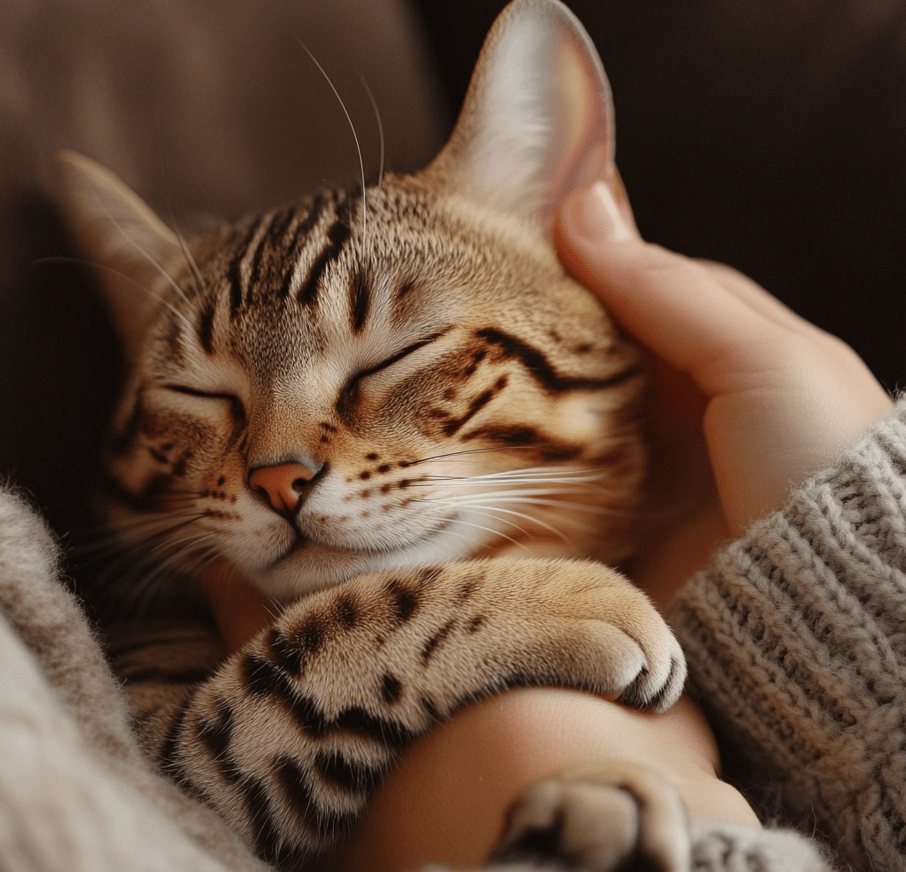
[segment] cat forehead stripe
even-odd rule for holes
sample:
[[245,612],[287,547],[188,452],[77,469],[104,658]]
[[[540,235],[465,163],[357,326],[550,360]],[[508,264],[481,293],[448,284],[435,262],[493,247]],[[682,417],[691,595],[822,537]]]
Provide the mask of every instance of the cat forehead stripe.
[[274,244],[272,240],[276,239],[276,245],[279,246],[286,220],[285,214],[281,212],[273,212],[267,219],[251,258],[251,266],[248,281],[249,290],[257,287],[261,281],[262,265],[265,253],[269,246]]
[[198,324],[197,333],[203,349],[207,355],[211,356],[214,352],[213,331],[216,312],[215,304],[212,302],[208,302],[201,311]]
[[362,332],[369,313],[371,298],[371,278],[362,267],[354,270],[350,279],[349,292],[350,325],[353,333],[357,335]]
[[[270,212],[255,219],[233,240],[234,253],[227,268],[230,318],[235,318],[261,294],[287,300],[295,290],[297,301],[312,306],[317,302],[322,277],[329,265],[338,259],[352,233],[351,218],[356,202],[361,195],[359,190],[320,192],[313,197],[309,206],[297,204]],[[320,251],[299,262],[304,246],[329,209],[334,217],[327,229],[318,234],[327,240]]]
[[[318,192],[315,196],[307,215],[299,221],[293,230],[292,238],[285,247],[284,253],[289,263],[296,266],[299,251],[306,238],[312,231],[322,216],[327,200],[324,192]],[[286,270],[278,296],[282,299],[287,299],[291,294],[297,270],[295,266],[293,268]],[[298,208],[296,212],[298,217]]]
[[265,216],[261,216],[253,221],[236,250],[236,254],[233,258],[228,269],[228,277],[230,289],[230,315],[235,315],[243,307],[245,282],[242,273],[242,266],[248,254],[254,240],[265,221]]
[[352,205],[359,197],[354,193],[340,193],[335,208],[336,219],[327,231],[328,242],[312,265],[307,278],[297,294],[297,300],[301,303],[309,306],[316,304],[322,277],[328,265],[337,260],[352,233],[351,223]]

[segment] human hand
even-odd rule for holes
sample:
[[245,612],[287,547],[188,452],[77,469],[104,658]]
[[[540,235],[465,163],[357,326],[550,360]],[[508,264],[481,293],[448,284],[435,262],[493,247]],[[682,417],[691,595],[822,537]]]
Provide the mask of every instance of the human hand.
[[565,268],[598,296],[616,320],[653,354],[655,418],[651,430],[655,523],[633,575],[661,604],[707,557],[722,537],[739,535],[753,520],[783,505],[791,489],[828,464],[868,426],[891,409],[892,401],[851,347],[796,315],[755,283],[727,266],[691,260],[643,241],[635,229],[629,207],[615,174],[609,185],[602,181],[572,195],[562,207],[554,234]]

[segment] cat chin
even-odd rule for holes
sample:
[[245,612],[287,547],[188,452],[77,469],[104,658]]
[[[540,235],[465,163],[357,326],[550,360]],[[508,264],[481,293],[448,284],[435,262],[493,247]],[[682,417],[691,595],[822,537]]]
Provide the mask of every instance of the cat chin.
[[490,555],[484,547],[464,552],[462,536],[445,529],[437,534],[405,547],[383,551],[343,550],[310,542],[268,569],[246,570],[246,577],[262,592],[281,601],[290,601],[317,590],[339,584],[353,577],[371,572],[455,562],[471,558]]

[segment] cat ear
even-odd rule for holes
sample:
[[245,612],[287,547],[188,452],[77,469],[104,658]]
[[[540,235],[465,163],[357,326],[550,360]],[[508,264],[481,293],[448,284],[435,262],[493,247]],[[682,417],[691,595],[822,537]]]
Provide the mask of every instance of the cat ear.
[[181,251],[179,239],[154,213],[150,208],[115,175],[91,159],[73,152],[65,151],[57,155],[65,178],[61,201],[65,217],[83,253],[95,269],[100,284],[106,295],[113,321],[123,343],[127,359],[132,359],[159,299],[149,289]]
[[473,199],[496,208],[534,218],[549,229],[557,206],[571,191],[597,179],[609,180],[613,176],[614,132],[611,91],[597,51],[579,20],[558,0],[514,0],[499,16],[485,41],[457,124],[450,140],[426,172],[438,174],[440,182]]

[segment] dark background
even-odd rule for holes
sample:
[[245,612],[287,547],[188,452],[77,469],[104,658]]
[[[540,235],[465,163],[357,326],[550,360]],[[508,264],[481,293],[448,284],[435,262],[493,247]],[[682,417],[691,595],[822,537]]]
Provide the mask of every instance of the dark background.
[[[889,390],[906,385],[906,359],[900,335],[906,312],[906,3],[890,0],[568,0],[596,44],[611,82],[616,107],[617,161],[644,236],[686,254],[722,260],[746,272],[802,314],[853,345]],[[498,0],[417,0],[435,49],[451,106],[459,105],[484,33],[505,2]]]

